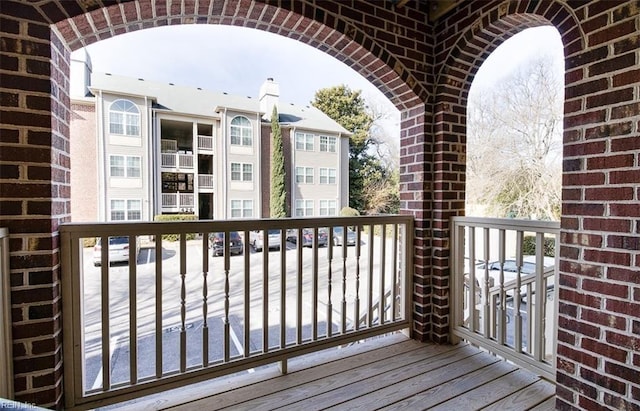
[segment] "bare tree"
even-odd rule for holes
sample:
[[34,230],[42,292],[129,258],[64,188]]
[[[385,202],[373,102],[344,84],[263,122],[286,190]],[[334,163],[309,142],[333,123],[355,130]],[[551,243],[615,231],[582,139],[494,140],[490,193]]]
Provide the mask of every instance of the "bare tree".
[[503,81],[494,89],[470,94],[468,108],[467,175],[467,204],[483,207],[486,216],[558,220],[560,213],[561,189],[562,83],[552,69],[553,65],[549,58],[542,57],[531,61],[528,65]]

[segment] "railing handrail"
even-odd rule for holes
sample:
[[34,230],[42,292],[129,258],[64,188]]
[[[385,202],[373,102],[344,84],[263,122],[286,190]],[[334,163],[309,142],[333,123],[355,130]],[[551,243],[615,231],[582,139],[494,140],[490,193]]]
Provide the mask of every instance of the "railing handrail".
[[267,219],[200,220],[174,221],[122,222],[106,222],[102,223],[80,222],[73,222],[61,223],[59,231],[78,234],[93,233],[95,237],[107,235],[114,233],[122,233],[119,235],[134,234],[152,234],[163,233],[168,234],[185,232],[202,233],[233,231],[252,231],[257,225],[262,229],[292,229],[313,227],[318,220],[331,222],[325,226],[352,226],[353,220],[358,221],[358,225],[382,224],[386,222],[391,223],[407,224],[413,221],[413,217],[406,215],[377,215],[375,216],[341,217],[315,217]]
[[554,221],[529,220],[523,219],[486,218],[482,217],[456,216],[451,218],[452,223],[457,224],[463,223],[470,226],[485,228],[508,229],[517,231],[558,233],[559,235],[560,227],[560,222]]

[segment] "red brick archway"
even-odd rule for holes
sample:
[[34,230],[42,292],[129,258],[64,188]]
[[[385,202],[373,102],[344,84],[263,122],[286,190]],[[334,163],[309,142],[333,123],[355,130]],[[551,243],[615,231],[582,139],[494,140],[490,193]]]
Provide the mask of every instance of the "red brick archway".
[[[466,130],[467,98],[474,76],[486,58],[503,42],[524,29],[545,25],[554,25],[560,32],[566,55],[570,55],[581,48],[583,37],[575,17],[566,6],[557,1],[549,2],[526,1],[497,4],[477,11],[473,17],[466,20],[468,28],[463,32],[456,32],[454,37],[437,39],[439,44],[451,44],[450,48],[440,50],[436,59],[435,74],[434,141],[434,163],[433,257],[431,279],[433,288],[431,293],[434,307],[431,320],[434,341],[448,341],[449,329],[449,226],[451,217],[465,215]],[[472,13],[469,6],[458,13]]]

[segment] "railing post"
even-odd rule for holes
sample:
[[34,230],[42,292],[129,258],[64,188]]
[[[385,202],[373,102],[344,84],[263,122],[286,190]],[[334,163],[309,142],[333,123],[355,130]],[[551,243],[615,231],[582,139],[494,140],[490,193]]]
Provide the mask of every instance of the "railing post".
[[2,303],[0,306],[0,321],[3,321],[0,325],[0,342],[4,345],[4,349],[0,351],[0,398],[12,399],[14,395],[13,378],[13,363],[12,348],[13,344],[12,335],[11,297],[10,286],[9,245],[9,233],[7,228],[0,228],[0,295],[2,299]]

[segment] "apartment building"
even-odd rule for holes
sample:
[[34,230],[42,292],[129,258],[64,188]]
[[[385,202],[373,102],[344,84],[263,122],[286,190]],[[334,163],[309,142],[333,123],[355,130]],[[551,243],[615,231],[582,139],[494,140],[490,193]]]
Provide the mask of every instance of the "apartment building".
[[271,152],[271,117],[273,106],[277,107],[282,131],[287,177],[287,200],[290,216],[336,216],[348,203],[348,160],[349,132],[313,106],[282,104],[279,100],[279,84],[268,78],[260,89],[257,98],[232,95],[225,93],[104,73],[92,73],[90,57],[86,54],[82,58],[72,60],[72,70],[80,72],[82,81],[72,86],[71,155],[75,170],[71,177],[72,217],[73,221],[148,221],[160,214],[194,214],[200,219],[257,218],[269,216]]

